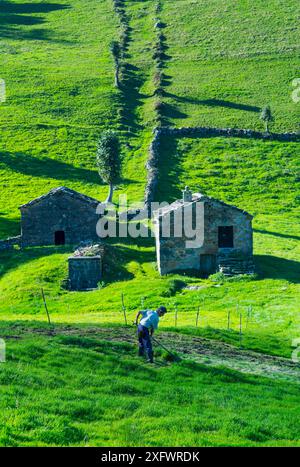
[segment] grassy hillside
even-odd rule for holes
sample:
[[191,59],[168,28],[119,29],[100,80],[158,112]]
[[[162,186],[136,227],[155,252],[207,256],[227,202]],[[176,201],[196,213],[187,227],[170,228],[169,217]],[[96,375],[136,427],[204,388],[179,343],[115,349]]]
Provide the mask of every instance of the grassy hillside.
[[192,0],[164,0],[161,16],[165,26],[164,30],[169,48],[167,52],[167,81],[166,86],[169,122],[177,126],[221,126],[253,128],[262,128],[258,113],[260,108],[267,104],[271,105],[276,118],[274,128],[279,131],[297,129],[299,124],[299,111],[296,104],[291,100],[292,80],[299,75],[299,41],[297,1],[293,0],[284,1],[272,0],[266,4],[263,0],[259,0],[254,3],[248,0],[214,0],[207,2],[200,2]]
[[[120,322],[120,296],[124,291],[129,313],[141,306],[141,298],[145,297],[144,305],[155,306],[159,300],[166,302],[172,312],[164,325],[173,325],[175,305],[181,312],[179,326],[189,326],[195,322],[195,309],[201,304],[201,327],[226,328],[228,310],[233,311],[233,328],[237,329],[240,310],[244,313],[252,306],[252,329],[269,336],[276,331],[279,341],[277,348],[257,335],[252,346],[289,356],[291,339],[298,333],[297,302],[299,291],[299,241],[297,230],[299,216],[298,161],[298,144],[227,139],[181,139],[165,138],[161,149],[160,182],[156,198],[171,201],[180,195],[181,188],[187,183],[196,191],[200,190],[248,210],[254,215],[255,250],[259,280],[220,284],[189,277],[184,278],[185,283],[202,287],[197,291],[181,290],[173,280],[182,280],[179,276],[160,278],[156,270],[153,241],[120,243],[109,263],[100,290],[90,294],[68,293],[61,289],[61,282],[67,275],[66,259],[70,251],[42,248],[2,255],[0,287],[3,298],[0,309],[6,317],[37,315],[44,319],[39,287],[44,286],[56,320],[75,319],[85,321]],[[110,1],[84,4],[76,0],[55,5],[33,2],[31,11],[22,9],[22,2],[6,2],[7,17],[2,14],[2,47],[6,48],[3,76],[7,81],[8,99],[1,107],[1,206],[0,229],[2,237],[19,232],[17,205],[58,185],[65,184],[94,196],[103,195],[106,188],[100,184],[94,165],[94,154],[97,138],[102,128],[112,124],[119,128],[124,139],[124,181],[119,190],[128,192],[131,199],[141,199],[145,181],[144,163],[153,124],[153,75],[155,67],[153,59],[155,11],[156,2],[124,2],[130,29],[129,42],[125,61],[127,72],[123,89],[119,93],[113,86],[113,66],[109,51],[109,42],[120,34],[119,21]],[[243,95],[235,83],[236,69],[228,65],[230,57],[239,67],[253,60],[259,83],[271,89],[279,105],[282,82],[269,86],[262,75],[270,54],[278,61],[294,55],[293,1],[277,8],[280,17],[267,40],[262,40],[262,34],[268,35],[274,19],[271,12],[266,13],[262,2],[257,4],[254,16],[247,1],[225,6],[222,1],[206,4],[176,2],[177,8],[171,2],[163,1],[159,16],[164,22],[165,43],[169,46],[164,65],[171,86],[181,86],[181,79],[186,81],[179,94],[197,93],[192,85],[199,70],[206,70],[208,61],[222,72],[227,65],[226,86],[239,96],[237,103],[241,104]],[[191,120],[179,124],[231,124],[234,117],[240,126],[252,126],[249,112],[234,106],[223,108],[224,122],[219,119],[219,107],[209,108],[210,122],[202,120],[206,107],[189,103],[187,110]],[[202,92],[206,85],[214,88],[214,81],[210,78],[198,82],[197,89]],[[255,87],[240,76],[240,82],[255,96]],[[295,129],[291,119],[281,115],[287,129]],[[284,109],[292,117],[290,102],[287,98]],[[172,118],[176,117],[175,109],[166,106]],[[294,72],[292,61],[288,60],[287,71]],[[279,67],[274,73],[277,78],[282,76]],[[203,36],[212,38],[210,47]],[[227,20],[221,25],[221,12]],[[117,111],[122,101],[123,113]],[[245,104],[255,105],[250,98]],[[251,36],[249,29],[259,32]],[[171,80],[172,70],[177,72]]]
[[[56,3],[33,1],[26,5],[21,1],[1,1],[0,20],[1,53],[2,57],[1,78],[6,80],[7,102],[1,104],[0,120],[1,130],[0,165],[1,182],[0,203],[0,237],[18,233],[18,205],[59,185],[67,185],[102,200],[106,192],[95,170],[94,156],[97,140],[103,128],[112,127],[119,128],[123,137],[124,177],[118,192],[127,192],[131,200],[142,200],[146,175],[144,166],[154,121],[154,83],[155,64],[153,59],[155,12],[156,1],[140,2],[124,1],[130,28],[129,44],[125,62],[128,67],[124,93],[119,93],[113,86],[113,65],[109,50],[110,40],[118,38],[120,31],[119,21],[111,0],[92,1],[85,5],[81,0],[60,0]],[[291,99],[291,80],[297,76],[299,65],[297,50],[297,6],[294,0],[283,3],[274,0],[267,10],[263,1],[256,2],[255,7],[249,1],[229,2],[218,0],[205,4],[190,0],[173,2],[162,0],[159,14],[164,26],[162,30],[168,48],[164,56],[164,120],[175,125],[217,125],[262,128],[258,113],[260,106],[270,103],[276,116],[274,128],[278,130],[297,130],[297,106]],[[119,111],[122,100],[123,112]]]
[[[242,347],[290,358],[292,339],[299,337],[300,250],[299,245],[299,144],[229,138],[164,138],[161,146],[160,177],[156,199],[170,201],[179,197],[185,185],[246,209],[254,215],[254,247],[257,277],[215,281],[184,275],[158,276],[153,239],[110,241],[103,279],[98,290],[89,293],[67,292],[61,285],[67,274],[67,259],[73,247],[46,247],[0,252],[0,315],[3,322],[0,333],[8,341],[8,362],[0,367],[1,402],[4,424],[0,431],[0,445],[270,445],[296,445],[298,441],[297,386],[194,364],[164,365],[163,355],[159,355],[162,367],[146,368],[136,360],[133,347],[98,342],[97,332],[90,338],[64,336],[62,325],[73,324],[108,326],[122,324],[121,293],[125,295],[128,323],[132,322],[137,309],[165,304],[170,309],[160,326],[177,332],[217,339]],[[298,4],[295,0],[262,2],[213,0],[209,2],[190,0],[160,0],[161,9],[156,13],[157,0],[123,1],[130,28],[128,47],[124,61],[125,75],[121,91],[114,87],[114,67],[109,51],[110,41],[119,37],[120,25],[111,0],[58,0],[54,3],[36,0],[25,3],[18,1],[0,1],[0,78],[6,80],[7,100],[0,105],[0,239],[20,232],[18,205],[62,184],[102,200],[108,189],[101,183],[95,168],[94,156],[98,137],[104,128],[116,128],[121,135],[124,160],[123,177],[116,194],[126,192],[132,201],[142,200],[146,178],[145,164],[159,99],[164,123],[176,126],[203,125],[263,129],[258,113],[263,105],[270,104],[275,115],[274,130],[279,131],[297,131],[299,108],[291,99],[291,83],[299,71]],[[153,56],[159,16],[165,47],[163,58],[163,90],[160,97],[155,96],[155,64]],[[58,334],[54,336],[35,330],[33,320],[41,326],[46,317],[41,298],[41,286],[45,291],[49,312]],[[198,306],[201,310],[197,329],[195,325]],[[238,333],[242,314],[242,339]]]
[[151,368],[137,359],[133,346],[100,340],[96,330],[86,338],[84,328],[73,335],[71,329],[65,326],[57,330],[54,336],[47,335],[47,330],[28,323],[26,332],[17,324],[12,329],[2,322],[0,334],[9,337],[8,363],[1,365],[0,380],[0,403],[2,423],[0,430],[0,446],[52,446],[174,446],[246,446],[299,446],[299,431],[297,423],[299,416],[298,385],[285,382],[275,382],[266,378],[245,375],[222,368],[208,368],[197,364],[186,362],[170,365],[165,361],[163,353],[159,358],[159,365]]
[[[145,88],[142,93],[152,92],[147,87],[148,76],[151,72],[151,47],[146,53],[144,49],[147,45],[143,32],[134,35],[134,45],[130,39],[127,61],[134,70],[126,83],[128,96],[126,119],[119,119],[119,102],[121,97],[113,85],[113,64],[108,44],[119,35],[119,23],[110,0],[83,2],[79,0],[59,0],[55,3],[36,1],[25,4],[21,1],[4,1],[0,3],[1,77],[6,83],[7,101],[0,104],[1,145],[0,150],[0,238],[18,233],[19,205],[57,186],[65,185],[100,199],[104,197],[107,189],[103,186],[95,169],[95,153],[97,141],[102,130],[109,127],[119,128],[124,141],[123,147],[124,165],[123,182],[119,187],[119,192],[127,191],[131,199],[140,200],[143,196],[146,175],[144,165],[147,155],[147,149],[151,136],[151,127],[143,126],[151,116],[151,112],[143,113],[143,100],[139,101],[139,88]],[[148,12],[141,4],[133,4],[130,19],[135,30],[143,28],[151,32],[151,16],[146,20]],[[140,64],[140,53],[143,53],[143,60]]]

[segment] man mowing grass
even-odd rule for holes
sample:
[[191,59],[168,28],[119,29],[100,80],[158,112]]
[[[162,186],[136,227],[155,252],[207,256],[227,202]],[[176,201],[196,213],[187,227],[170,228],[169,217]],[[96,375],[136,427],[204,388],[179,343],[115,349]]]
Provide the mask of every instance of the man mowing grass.
[[[145,350],[146,350],[148,357],[147,363],[153,363],[153,354],[151,338],[154,332],[158,327],[160,317],[164,315],[168,311],[164,306],[160,306],[156,311],[152,310],[147,310],[139,311],[136,316],[135,324],[138,325],[138,332],[137,330],[139,345],[139,356],[144,356]],[[142,318],[138,324],[138,320],[141,315]]]

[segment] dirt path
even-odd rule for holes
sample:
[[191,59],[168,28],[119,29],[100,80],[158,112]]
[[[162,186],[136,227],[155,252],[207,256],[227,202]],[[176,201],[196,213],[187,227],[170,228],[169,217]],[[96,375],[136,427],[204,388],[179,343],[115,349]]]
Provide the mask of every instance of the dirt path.
[[[160,332],[157,338],[160,341],[171,350],[179,354],[182,359],[189,359],[210,366],[224,366],[245,373],[260,375],[276,379],[284,379],[300,383],[300,364],[295,363],[291,360],[284,358],[267,355],[247,350],[240,349],[234,346],[218,341],[176,333],[166,332]],[[123,337],[118,334],[109,336],[111,340],[134,342],[134,337],[130,338],[128,332],[125,328],[126,336]]]
[[[272,356],[238,348],[234,346],[218,341],[176,333],[166,332],[160,331],[156,338],[171,350],[179,354],[181,358],[195,361],[210,366],[224,366],[245,373],[254,374],[276,379],[282,379],[300,383],[300,364],[295,363],[291,360],[284,358]],[[117,328],[113,329],[101,328],[88,328],[84,330],[84,335],[88,335],[110,341],[136,343],[135,330],[128,328]],[[80,328],[76,330],[80,335]]]
[[[269,378],[285,380],[300,383],[300,364],[286,358],[272,356],[238,348],[228,344],[218,341],[176,333],[160,331],[156,338],[157,340],[162,342],[166,347],[175,352],[183,359],[192,360],[210,366],[222,366],[245,373],[264,376]],[[87,337],[114,342],[125,342],[135,345],[136,341],[135,328],[121,327],[103,328],[95,326],[84,327],[64,326],[58,326],[51,335],[75,335],[81,337]],[[26,328],[26,326],[18,326],[17,334],[9,338],[20,338],[24,333],[45,334],[49,334],[46,328]]]

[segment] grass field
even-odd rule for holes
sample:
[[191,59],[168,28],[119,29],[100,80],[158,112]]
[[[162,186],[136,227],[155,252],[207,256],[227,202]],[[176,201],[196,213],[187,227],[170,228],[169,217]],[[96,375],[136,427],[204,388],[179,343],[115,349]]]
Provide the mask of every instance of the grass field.
[[274,128],[279,131],[299,129],[299,111],[291,97],[292,89],[292,80],[299,75],[299,63],[298,18],[296,2],[292,0],[281,2],[274,0],[268,2],[268,6],[261,0],[254,3],[248,0],[213,0],[209,2],[199,2],[192,0],[164,0],[161,16],[165,26],[164,32],[167,37],[168,50],[166,100],[169,107],[167,111],[170,122],[176,126],[211,126],[252,128],[259,129],[263,127],[259,117],[259,109],[268,103],[273,110],[275,118]]
[[[170,311],[160,325],[164,330],[216,339],[249,349],[290,358],[292,339],[300,337],[299,298],[300,259],[299,240],[299,144],[229,138],[194,139],[164,137],[161,148],[160,179],[156,199],[170,201],[179,197],[185,185],[245,209],[254,215],[254,248],[257,276],[216,282],[191,276],[170,275],[161,278],[156,270],[154,239],[110,241],[103,280],[98,289],[90,293],[68,292],[60,287],[67,274],[67,259],[74,247],[44,247],[0,252],[0,337],[7,337],[8,362],[0,365],[1,397],[0,445],[294,445],[299,444],[297,385],[246,375],[223,368],[211,369],[191,362],[150,368],[139,363],[131,346],[102,343],[97,338],[65,337],[62,326],[69,324],[115,326],[125,323],[120,298],[124,292],[128,323],[132,321],[137,309],[165,304]],[[18,1],[0,1],[0,78],[6,81],[7,101],[0,104],[0,239],[20,233],[18,205],[62,184],[102,200],[108,188],[102,184],[95,168],[95,149],[100,132],[107,127],[119,129],[124,160],[123,178],[115,193],[127,193],[130,201],[140,201],[143,197],[146,179],[145,163],[155,121],[154,88],[155,0],[124,2],[130,26],[130,34],[126,59],[126,79],[120,92],[114,86],[114,70],[108,44],[119,36],[120,28],[111,0],[58,0],[54,3],[36,0],[26,3]],[[297,131],[299,123],[299,106],[291,100],[292,82],[299,70],[298,5],[295,0],[262,2],[214,0],[208,3],[191,0],[162,0],[159,14],[165,38],[163,112],[164,122],[176,126],[204,125],[263,129],[258,113],[263,105],[270,104],[275,116],[274,131]],[[51,317],[57,329],[56,336],[36,332],[34,322],[42,326],[46,318],[41,296],[43,286]],[[23,335],[16,321],[24,322],[29,332]],[[240,313],[242,317],[242,343],[239,335]],[[195,325],[198,306],[201,310],[197,329]]]
[[299,416],[298,385],[246,375],[223,368],[208,368],[188,361],[171,365],[166,362],[162,353],[158,359],[160,365],[153,368],[139,361],[132,346],[102,341],[96,335],[82,336],[68,334],[68,328],[57,329],[57,334],[49,338],[46,328],[36,332],[36,325],[27,323],[27,334],[22,333],[19,340],[9,339],[9,335],[16,337],[19,333],[18,323],[12,328],[3,321],[0,334],[6,335],[9,343],[8,362],[1,366],[0,379],[0,401],[2,425],[0,429],[0,442],[2,446],[36,445],[115,446],[240,446],[299,446],[298,420]]

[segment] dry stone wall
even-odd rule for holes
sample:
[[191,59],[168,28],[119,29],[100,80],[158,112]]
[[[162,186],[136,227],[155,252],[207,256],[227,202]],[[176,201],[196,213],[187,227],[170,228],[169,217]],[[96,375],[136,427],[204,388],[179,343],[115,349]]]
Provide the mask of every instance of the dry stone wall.
[[153,139],[149,147],[149,156],[146,164],[147,174],[147,181],[144,198],[145,207],[150,211],[150,204],[154,201],[156,189],[158,183],[159,175],[160,146],[161,136],[186,137],[200,138],[221,137],[230,138],[228,137],[251,139],[258,139],[271,141],[294,142],[300,142],[300,133],[265,133],[247,129],[225,128],[201,127],[183,127],[179,128],[163,127],[154,128],[153,135],[154,133]]

